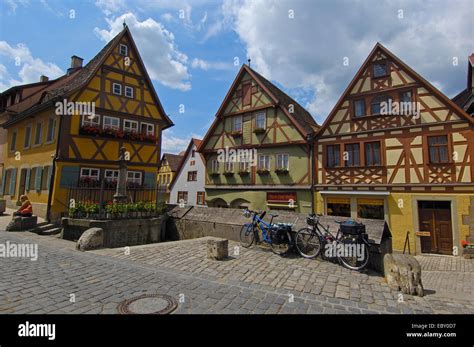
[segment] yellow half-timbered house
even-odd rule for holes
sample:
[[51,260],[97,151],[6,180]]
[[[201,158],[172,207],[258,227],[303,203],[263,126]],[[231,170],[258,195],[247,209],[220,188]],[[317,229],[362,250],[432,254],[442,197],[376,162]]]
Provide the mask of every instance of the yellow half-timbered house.
[[474,203],[474,124],[472,117],[382,45],[377,44],[351,82],[318,132],[315,154],[317,180],[315,202],[318,212],[343,217],[385,219],[391,228],[394,250],[408,250],[426,253],[461,254],[461,242],[470,234],[466,216],[472,212]]
[[[152,188],[156,186],[157,172],[161,154],[161,131],[173,125],[165,113],[153,86],[128,27],[124,24],[124,29],[109,42],[87,65],[83,66],[81,57],[73,56],[67,74],[57,79],[50,81],[43,77],[43,82],[37,90],[22,97],[20,87],[20,97],[8,106],[1,115],[4,119],[3,128],[7,130],[7,139],[4,150],[4,172],[1,185],[1,193],[9,206],[13,207],[21,194],[28,194],[36,214],[56,221],[66,209],[69,188],[83,184],[92,185],[102,181],[116,181],[118,176],[118,161],[120,148],[125,147],[128,164],[127,181],[132,185]],[[24,91],[29,86],[23,86]]]

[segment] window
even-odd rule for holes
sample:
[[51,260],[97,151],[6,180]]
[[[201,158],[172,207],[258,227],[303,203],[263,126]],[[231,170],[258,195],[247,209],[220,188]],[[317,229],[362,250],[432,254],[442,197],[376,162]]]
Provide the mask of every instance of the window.
[[194,158],[195,156],[195,150],[193,149],[191,153],[191,157]]
[[375,78],[382,77],[387,75],[387,64],[388,63],[384,62],[373,63],[373,77]]
[[15,130],[12,134],[12,137],[10,145],[10,151],[15,151],[16,149],[17,132]]
[[117,95],[121,95],[122,93],[122,85],[117,83],[113,83],[113,87],[112,90],[113,94]]
[[120,171],[116,170],[107,169],[105,170],[104,179],[107,181],[111,182],[115,182],[118,180],[119,172]]
[[48,123],[48,128],[46,140],[46,143],[50,143],[54,141],[56,124],[56,119],[54,118],[49,118]]
[[154,135],[154,125],[149,123],[142,122],[140,126],[141,126],[141,133],[143,134],[150,135]]
[[30,173],[30,175],[28,185],[26,188],[28,191],[31,191],[35,189],[36,176],[37,172],[38,171],[36,167],[33,168],[31,168]]
[[287,154],[277,154],[276,157],[276,168],[280,170],[288,170],[289,168],[289,155]]
[[36,146],[40,145],[42,141],[43,125],[42,123],[37,123],[36,126],[35,132],[34,145]]
[[215,159],[211,161],[211,173],[219,173],[219,162]]
[[129,55],[128,54],[128,49],[127,45],[123,44],[120,44],[119,49],[119,51],[120,55],[125,56]]
[[43,169],[42,179],[41,184],[41,190],[48,190],[48,178],[50,178],[50,174],[49,173],[51,169],[51,166],[45,166]]
[[[97,127],[98,129],[100,122],[100,116],[96,114],[92,115],[82,115],[82,125],[85,126]],[[56,124],[54,121],[54,125]],[[53,136],[54,138],[54,133]]]
[[83,178],[90,178],[98,180],[99,178],[100,169],[90,168],[81,168],[80,177]]
[[365,143],[365,162],[366,166],[380,166],[381,164],[380,142],[368,142],[370,143]]
[[359,100],[355,100],[354,103],[354,117],[361,117],[365,116],[365,100],[363,99]]
[[225,163],[225,172],[233,172],[234,170],[234,165],[233,161],[228,161],[226,162]]
[[25,129],[24,147],[24,148],[28,148],[30,147],[31,137],[31,126],[27,126]]
[[205,205],[205,192],[197,192],[197,205]]
[[408,115],[412,114],[414,110],[412,108],[412,92],[410,91],[404,91],[399,94],[400,102],[400,114],[403,115]]
[[197,181],[197,171],[189,171],[187,174],[187,181]]
[[328,197],[327,200],[327,215],[332,216],[350,217],[351,215],[350,204],[350,199],[348,198],[340,198]]
[[246,106],[251,105],[251,101],[252,97],[251,92],[251,83],[243,83],[242,86],[242,102],[243,106]]
[[381,199],[357,199],[357,214],[359,218],[364,218],[384,220],[384,201]]
[[190,166],[195,166],[195,160],[190,160]]
[[233,122],[232,131],[235,132],[242,132],[242,116],[236,116],[234,117],[233,118]]
[[134,96],[134,91],[133,87],[129,86],[125,86],[125,96],[129,98],[133,98]]
[[340,166],[340,146],[338,145],[328,145],[326,148],[326,152],[327,158],[326,163],[327,167],[335,167]]
[[136,185],[141,185],[142,177],[142,172],[136,171],[127,171],[127,183],[130,183]]
[[260,154],[258,157],[258,169],[261,170],[270,170],[270,156],[268,155]]
[[123,127],[124,131],[129,132],[138,133],[138,122],[136,121],[128,120],[124,120],[124,125]]
[[388,106],[390,102],[390,98],[388,96],[384,95],[380,95],[373,98],[371,105],[371,114],[373,115],[377,115],[381,114],[383,106],[385,106],[385,110],[384,114],[389,114]]
[[266,127],[266,113],[264,112],[260,112],[256,114],[256,128],[259,129],[265,129]]
[[185,205],[188,201],[188,192],[186,191],[178,191],[177,198],[177,202],[178,204],[185,203]]
[[120,119],[118,118],[106,116],[104,116],[103,119],[103,127],[104,129],[108,129],[119,130],[120,126]]
[[345,144],[344,151],[344,156],[345,166],[359,166],[360,164],[360,146],[357,142],[357,144]]
[[239,171],[242,172],[248,172],[249,170],[249,162],[247,161],[240,161],[239,164]]
[[429,136],[428,138],[429,158],[429,162],[437,164],[438,163],[449,163],[448,148],[448,139],[446,135],[441,136]]

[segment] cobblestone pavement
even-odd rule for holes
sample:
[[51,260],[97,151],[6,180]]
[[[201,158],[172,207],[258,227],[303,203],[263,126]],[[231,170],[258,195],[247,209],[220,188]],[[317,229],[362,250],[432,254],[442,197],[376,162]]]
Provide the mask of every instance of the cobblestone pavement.
[[[180,303],[175,313],[405,313],[474,313],[474,300],[467,300],[460,290],[449,297],[439,296],[435,292],[422,298],[405,295],[400,303],[398,294],[387,287],[382,278],[371,273],[363,274],[347,270],[336,264],[315,260],[308,260],[296,257],[283,258],[261,249],[244,249],[239,247],[239,253],[234,254],[235,242],[230,243],[231,258],[225,261],[215,261],[205,258],[205,239],[131,247],[127,256],[123,249],[106,249],[89,252],[75,251],[73,242],[27,233],[12,233],[0,232],[0,242],[38,243],[39,257],[36,262],[26,258],[0,258],[0,313],[117,313],[117,305],[124,300],[143,294],[167,294],[179,299],[184,293],[184,303]],[[76,303],[70,303],[70,294],[75,294]],[[459,290],[471,288],[471,294],[473,288],[463,284]],[[470,277],[473,272],[465,271]]]

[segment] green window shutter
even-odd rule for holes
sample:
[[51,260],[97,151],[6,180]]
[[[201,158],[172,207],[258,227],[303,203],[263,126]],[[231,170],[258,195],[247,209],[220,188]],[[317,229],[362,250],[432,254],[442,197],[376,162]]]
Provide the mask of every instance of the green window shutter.
[[153,172],[145,172],[144,175],[144,186],[148,188],[154,188],[156,184],[156,178],[157,174]]
[[17,168],[13,168],[12,171],[10,184],[9,191],[9,195],[15,195],[16,188],[16,184],[17,170],[18,170]]
[[61,170],[60,181],[60,187],[64,188],[68,188],[76,185],[78,181],[80,169],[80,167],[76,166],[63,166]]
[[7,173],[7,170],[3,170],[3,175],[1,184],[0,189],[0,195],[4,195],[5,186]]
[[43,172],[43,168],[42,167],[38,167],[36,168],[35,181],[35,190],[37,191],[41,191],[41,185]]
[[25,191],[29,191],[30,189],[29,190],[30,182],[31,174],[31,170],[34,170],[34,168],[32,169],[27,168],[26,171],[25,187]]
[[51,179],[52,173],[52,168],[53,168],[52,166],[48,166],[48,171],[47,186],[48,191],[50,188]]

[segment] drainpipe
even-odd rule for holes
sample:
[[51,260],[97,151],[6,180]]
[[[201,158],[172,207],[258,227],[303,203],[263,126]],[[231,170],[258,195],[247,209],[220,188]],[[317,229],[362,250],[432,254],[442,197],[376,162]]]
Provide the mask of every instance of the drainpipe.
[[[51,206],[54,186],[55,176],[56,162],[60,155],[61,130],[62,127],[63,115],[59,115],[59,119],[58,132],[56,150],[53,160],[52,166],[51,169],[52,170],[49,185],[48,197],[46,217],[47,222],[50,223],[51,221]],[[60,96],[59,98],[58,96],[57,101],[61,100]]]
[[310,153],[311,173],[311,185],[310,189],[311,195],[311,213],[315,212],[314,209],[314,194],[315,176],[315,172],[314,151],[314,140],[315,134],[316,133],[312,132],[308,134],[307,135],[307,140],[309,144],[310,148]]

